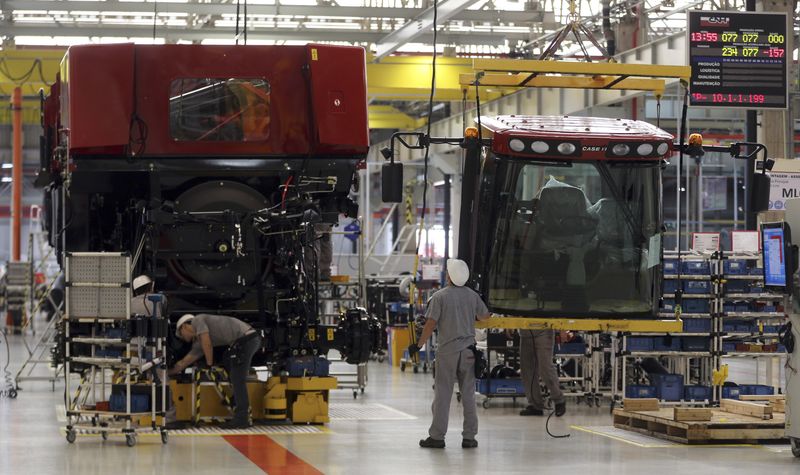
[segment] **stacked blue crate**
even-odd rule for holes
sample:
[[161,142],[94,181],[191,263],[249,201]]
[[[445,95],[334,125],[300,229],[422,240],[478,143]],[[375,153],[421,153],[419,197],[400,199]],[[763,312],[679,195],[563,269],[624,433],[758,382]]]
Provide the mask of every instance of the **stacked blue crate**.
[[656,388],[656,398],[667,401],[678,401],[682,399],[684,395],[684,386],[683,375],[677,374],[665,374],[661,375],[657,375],[652,379]]

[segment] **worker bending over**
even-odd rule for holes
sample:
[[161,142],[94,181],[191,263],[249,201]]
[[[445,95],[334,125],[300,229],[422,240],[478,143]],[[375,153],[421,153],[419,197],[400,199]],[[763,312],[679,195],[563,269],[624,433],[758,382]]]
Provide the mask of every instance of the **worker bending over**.
[[[447,259],[447,287],[434,293],[427,304],[426,321],[419,342],[427,342],[434,330],[438,328],[438,344],[435,363],[435,391],[432,406],[433,420],[429,430],[429,437],[419,442],[420,446],[426,448],[444,448],[449,416],[449,411],[454,384],[457,380],[462,398],[464,416],[462,448],[473,448],[478,446],[476,438],[478,423],[475,399],[475,321],[489,319],[489,311],[479,295],[471,289],[464,286],[470,275],[467,264],[463,260]],[[413,344],[409,346],[409,355],[416,354],[419,350],[417,345]]]
[[223,362],[229,375],[233,390],[235,407],[233,419],[224,425],[225,428],[246,428],[252,425],[249,415],[249,401],[246,382],[253,356],[261,346],[261,339],[258,333],[249,325],[233,317],[205,314],[192,315],[187,313],[179,319],[177,326],[177,336],[187,342],[192,342],[192,347],[189,353],[170,370],[170,374],[178,374],[204,356],[207,367],[212,367],[214,363],[214,347],[227,347],[223,357]]
[[555,334],[553,330],[520,330],[520,370],[528,402],[528,406],[520,412],[520,416],[541,416],[544,412],[545,405],[539,382],[540,378],[549,391],[551,400],[555,407],[555,414],[558,418],[566,413],[566,402],[565,397],[560,387],[558,376],[553,360],[554,356]]

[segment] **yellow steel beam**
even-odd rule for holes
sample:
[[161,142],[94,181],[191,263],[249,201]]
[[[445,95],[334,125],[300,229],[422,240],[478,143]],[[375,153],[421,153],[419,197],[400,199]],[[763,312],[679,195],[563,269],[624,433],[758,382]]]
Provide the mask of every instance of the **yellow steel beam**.
[[[372,98],[383,100],[400,100],[404,101],[429,100],[431,85],[431,58],[426,56],[417,56],[399,57],[389,56],[379,63],[367,62],[368,95]],[[473,59],[441,57],[437,59],[435,101],[460,101],[463,97],[463,90],[467,91],[467,100],[475,101],[475,87],[462,87],[459,82],[460,75],[473,73],[472,63]],[[482,101],[496,99],[509,92],[496,88],[481,88],[480,97]]]
[[[650,91],[659,96],[663,94],[665,84],[664,80],[647,78],[645,79],[628,77],[621,79],[617,77],[605,76],[539,76],[529,79],[530,73],[514,73],[510,74],[488,73],[480,77],[480,86],[509,87],[535,87],[558,88],[591,89],[604,89]],[[476,78],[475,74],[461,74],[460,79],[460,84],[465,85],[473,84]]]
[[653,333],[677,333],[683,331],[683,323],[680,319],[670,320],[639,320],[562,318],[533,318],[506,316],[499,316],[475,323],[477,328],[514,329],[540,330],[544,329],[582,331],[600,331],[607,332],[611,331]]
[[389,105],[369,105],[369,127],[372,129],[389,129],[412,130],[425,126],[427,122],[426,119],[416,119]]
[[493,59],[472,59],[473,70],[489,72],[520,72],[550,74],[586,75],[593,76],[598,75],[661,78],[676,78],[688,81],[692,69],[688,66],[678,66],[639,64],[627,64],[603,62],[589,62],[529,60]]
[[39,90],[43,88],[49,93],[49,84],[53,83],[60,68],[60,62],[66,50],[60,49],[5,49],[0,51],[0,94],[5,95],[10,94],[14,87],[20,86],[24,96],[38,95]]

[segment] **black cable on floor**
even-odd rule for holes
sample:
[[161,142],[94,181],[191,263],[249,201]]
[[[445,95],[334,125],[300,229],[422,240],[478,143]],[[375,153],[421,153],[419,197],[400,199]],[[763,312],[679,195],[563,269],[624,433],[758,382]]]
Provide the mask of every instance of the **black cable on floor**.
[[550,432],[549,425],[550,420],[555,413],[555,409],[553,409],[548,416],[546,420],[545,428],[548,435],[553,438],[568,438],[572,435],[568,433],[561,435],[556,435]]

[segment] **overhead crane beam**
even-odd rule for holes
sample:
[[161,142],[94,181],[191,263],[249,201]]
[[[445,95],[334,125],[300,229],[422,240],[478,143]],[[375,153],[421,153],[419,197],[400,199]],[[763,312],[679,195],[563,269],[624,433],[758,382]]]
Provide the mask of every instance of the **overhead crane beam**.
[[608,89],[649,91],[660,97],[663,93],[665,86],[665,78],[675,78],[687,83],[691,74],[691,68],[687,66],[669,66],[642,64],[624,64],[612,62],[583,62],[539,60],[480,59],[474,59],[473,63],[474,73],[462,75],[458,80],[462,87],[474,86],[477,82],[479,86],[520,88],[525,87],[572,88],[583,89]]
[[401,111],[390,105],[370,105],[368,110],[369,114],[369,129],[386,129],[413,130],[425,126],[427,122],[426,118],[417,119]]

